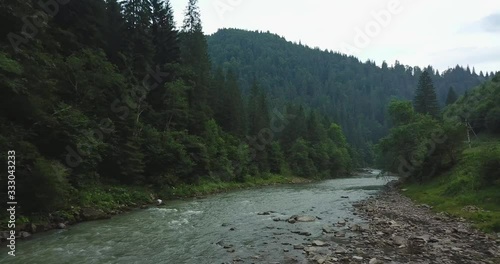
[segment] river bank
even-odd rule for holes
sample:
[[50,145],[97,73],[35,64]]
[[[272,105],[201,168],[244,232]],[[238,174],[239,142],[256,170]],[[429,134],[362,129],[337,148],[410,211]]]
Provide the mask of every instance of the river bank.
[[[45,214],[39,214],[32,216],[17,215],[16,224],[16,239],[29,239],[34,234],[48,231],[56,229],[65,229],[71,226],[84,222],[107,219],[126,212],[164,205],[168,201],[193,198],[201,198],[205,196],[210,195],[238,190],[268,186],[286,184],[299,184],[312,182],[312,180],[293,176],[271,175],[267,177],[256,177],[248,179],[244,182],[213,182],[207,181],[192,185],[181,185],[174,188],[169,188],[159,192],[145,187],[107,186],[97,186],[85,188],[74,196],[71,207]],[[5,244],[9,235],[9,230],[0,230],[0,244]],[[1,227],[4,228],[8,226],[6,223],[8,219],[3,220],[5,221],[0,221]],[[161,201],[161,205],[157,203],[159,198]]]
[[444,213],[433,213],[429,205],[418,205],[406,196],[402,195],[398,186],[391,182],[386,189],[377,196],[354,204],[354,212],[364,220],[364,224],[351,224],[347,221],[340,221],[332,231],[335,235],[324,234],[322,238],[326,244],[335,245],[329,248],[311,247],[306,247],[305,252],[313,263],[402,263],[484,263],[493,264],[500,263],[500,237],[479,231],[463,218],[456,218]]

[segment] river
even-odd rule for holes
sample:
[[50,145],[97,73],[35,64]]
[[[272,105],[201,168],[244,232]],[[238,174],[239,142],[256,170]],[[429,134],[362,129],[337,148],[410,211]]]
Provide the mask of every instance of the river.
[[[130,212],[107,220],[87,222],[72,226],[65,230],[56,230],[37,235],[26,241],[18,241],[16,249],[16,257],[10,257],[4,249],[0,250],[0,263],[39,264],[78,263],[138,263],[142,264],[155,263],[177,264],[188,263],[231,263],[235,260],[241,260],[241,263],[287,263],[294,258],[298,264],[304,262],[305,258],[301,250],[294,250],[293,245],[305,243],[321,235],[323,226],[327,225],[332,226],[340,220],[347,219],[351,222],[361,221],[352,211],[352,203],[376,194],[389,179],[376,179],[377,170],[372,173],[344,179],[337,179],[308,184],[277,186],[245,190],[210,196],[206,198],[177,201],[168,201],[164,206]],[[315,222],[291,224],[285,221],[273,221],[277,218],[287,219],[292,215],[307,215],[319,217]],[[302,236],[291,231],[311,232],[311,236]],[[276,211],[269,215],[258,215],[267,211]]]

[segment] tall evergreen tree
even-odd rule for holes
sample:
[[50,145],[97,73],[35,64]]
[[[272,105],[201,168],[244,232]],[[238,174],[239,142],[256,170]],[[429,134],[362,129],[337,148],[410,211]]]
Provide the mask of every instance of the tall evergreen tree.
[[131,61],[128,66],[132,68],[135,76],[139,83],[147,76],[148,68],[150,68],[153,63],[154,50],[150,28],[151,26],[151,14],[152,12],[149,0],[125,0],[121,2],[123,7],[123,14],[125,19],[126,31],[125,39],[127,51]]
[[123,62],[121,57],[121,53],[123,53],[125,47],[123,43],[124,38],[125,22],[121,12],[122,10],[121,4],[116,0],[108,0],[106,4],[106,14],[107,22],[105,26],[105,30],[106,46],[105,50],[108,57],[115,65],[123,66]]
[[265,128],[269,128],[270,120],[266,94],[264,94],[256,80],[255,79],[251,89],[250,96],[248,100],[247,108],[248,114],[248,134],[252,136],[258,135],[261,130]]
[[155,49],[155,64],[162,66],[167,63],[177,63],[180,59],[180,52],[178,40],[178,33],[175,27],[175,23],[172,8],[169,0],[166,1],[162,0],[151,0],[152,11],[151,15],[151,32],[153,40],[153,44]]
[[438,103],[434,85],[429,73],[425,70],[420,77],[414,100],[415,111],[419,113],[425,114],[429,114],[435,117],[439,116],[440,109]]
[[181,60],[187,67],[191,69],[194,75],[192,81],[194,81],[193,87],[190,91],[189,96],[190,112],[189,127],[191,132],[198,135],[202,134],[204,130],[204,125],[211,117],[213,113],[208,104],[209,93],[211,80],[211,65],[208,54],[207,42],[203,30],[201,22],[200,13],[197,0],[189,0],[186,10],[184,22],[181,33]]
[[227,74],[226,80],[226,84],[223,90],[225,92],[221,96],[223,97],[222,106],[222,112],[220,113],[224,115],[223,121],[221,124],[225,131],[239,136],[243,136],[244,132],[244,108],[240,89],[238,85],[238,81],[237,77],[233,71],[229,70]]
[[453,87],[450,87],[448,93],[446,101],[446,106],[450,105],[454,103],[458,100],[458,96],[455,91]]

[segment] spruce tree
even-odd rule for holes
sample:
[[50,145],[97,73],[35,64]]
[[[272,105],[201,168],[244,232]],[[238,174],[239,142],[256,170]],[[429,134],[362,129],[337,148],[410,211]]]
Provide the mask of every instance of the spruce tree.
[[151,0],[152,13],[151,14],[151,30],[155,52],[155,59],[154,57],[155,64],[162,66],[167,63],[177,63],[180,59],[180,52],[178,40],[178,33],[175,27],[175,23],[172,8],[169,0],[166,1],[162,0]]
[[105,50],[108,57],[110,61],[119,66],[123,66],[122,63],[121,53],[123,53],[125,47],[123,43],[125,26],[125,22],[121,12],[121,4],[116,0],[108,0],[106,4],[106,14],[107,22],[105,28],[106,47]]
[[243,120],[244,112],[243,103],[239,86],[236,74],[230,70],[227,74],[227,80],[226,85],[224,91],[223,100],[222,111],[225,117],[222,125],[225,131],[239,136],[243,136],[244,132],[244,127]]
[[148,0],[125,0],[121,2],[123,7],[123,13],[125,20],[126,29],[125,42],[128,54],[131,59],[131,63],[129,63],[129,67],[131,67],[135,74],[134,75],[138,80],[142,81],[148,73],[148,68],[150,68],[153,63],[154,49],[152,42],[152,38],[150,29],[151,25],[151,12],[152,14],[151,6]]
[[190,81],[194,83],[193,87],[190,91],[189,96],[190,111],[189,128],[192,133],[199,135],[203,133],[204,129],[204,124],[210,119],[213,114],[208,104],[209,93],[209,89],[211,81],[211,65],[208,54],[207,42],[203,32],[198,4],[198,0],[190,0],[186,10],[184,22],[181,33],[181,61],[191,70],[194,75]]
[[448,93],[446,101],[446,106],[450,105],[454,103],[458,100],[458,96],[453,88],[454,87],[450,87]]
[[414,100],[415,111],[422,114],[430,114],[431,116],[438,117],[440,112],[440,108],[439,107],[435,90],[432,79],[431,80],[430,74],[425,70],[420,77]]

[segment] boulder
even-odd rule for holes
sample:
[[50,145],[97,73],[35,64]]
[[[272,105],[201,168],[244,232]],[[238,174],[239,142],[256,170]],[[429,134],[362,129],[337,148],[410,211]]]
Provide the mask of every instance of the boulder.
[[320,247],[328,246],[328,244],[322,241],[318,240],[313,240],[312,243],[313,246]]
[[265,212],[259,212],[258,215],[267,216],[265,215],[270,215],[277,212],[273,211],[267,211]]
[[103,211],[102,210],[88,207],[84,208],[82,208],[80,213],[83,219],[84,220],[88,221],[106,219],[110,217]]
[[304,246],[299,244],[300,245],[295,245],[292,247],[296,250],[303,250],[305,247]]
[[58,229],[66,229],[66,225],[63,223],[58,223],[57,226]]
[[25,231],[21,231],[20,233],[19,231],[19,237],[25,239],[23,238],[27,238],[31,236],[31,234]]
[[300,222],[312,222],[316,221],[316,217],[314,216],[304,215],[300,215],[295,218],[295,221]]
[[398,236],[394,236],[392,239],[394,245],[400,246],[402,245],[406,245],[407,240],[402,237]]
[[328,233],[333,233],[336,231],[333,229],[334,228],[328,225],[324,225],[322,228],[323,232]]
[[379,260],[376,258],[372,258],[369,262],[369,264],[383,264],[384,262],[380,260]]

